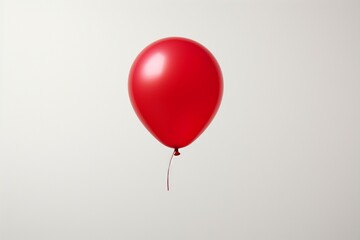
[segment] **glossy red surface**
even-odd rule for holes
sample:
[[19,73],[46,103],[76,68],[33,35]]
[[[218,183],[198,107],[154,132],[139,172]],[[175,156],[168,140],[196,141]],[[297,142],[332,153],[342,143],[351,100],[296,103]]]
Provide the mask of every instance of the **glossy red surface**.
[[167,146],[173,148],[181,148],[187,146],[197,138],[208,126],[218,110],[222,98],[223,90],[223,82],[220,68],[216,60],[210,52],[204,47],[198,43],[189,39],[181,38],[166,38],[155,42],[144,49],[137,57],[134,62],[130,71],[128,84],[131,103],[137,115],[146,128],[162,143]]

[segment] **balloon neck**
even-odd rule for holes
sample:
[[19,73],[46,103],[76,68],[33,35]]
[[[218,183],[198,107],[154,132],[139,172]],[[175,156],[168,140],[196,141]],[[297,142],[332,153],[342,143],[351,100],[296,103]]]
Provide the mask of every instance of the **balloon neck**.
[[179,148],[175,148],[174,151],[174,156],[179,156],[180,154],[179,150],[177,149]]

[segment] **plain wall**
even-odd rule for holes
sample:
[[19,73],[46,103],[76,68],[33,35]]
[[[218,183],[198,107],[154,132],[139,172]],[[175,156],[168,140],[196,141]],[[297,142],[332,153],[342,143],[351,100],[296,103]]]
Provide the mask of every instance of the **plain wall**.
[[[3,0],[0,5],[1,48],[0,111],[0,240],[14,240],[169,239],[175,239],[322,240],[360,240],[360,2],[348,0],[326,1],[317,0],[291,1],[280,0],[266,1],[177,1],[157,0],[153,1],[77,0],[66,1],[44,0]],[[138,120],[131,106],[127,91],[127,78],[132,61],[143,48],[155,40],[170,36],[181,36],[193,39],[205,45],[216,57],[222,69],[224,78],[224,97],[219,112],[210,126],[192,145],[181,150],[181,156],[174,159],[171,171],[171,192],[166,192],[166,169],[172,150],[158,143]]]

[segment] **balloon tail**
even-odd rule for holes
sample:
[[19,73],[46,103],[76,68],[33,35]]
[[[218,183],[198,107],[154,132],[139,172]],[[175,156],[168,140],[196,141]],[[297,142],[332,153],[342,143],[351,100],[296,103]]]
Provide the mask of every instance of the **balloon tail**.
[[167,191],[171,190],[170,189],[169,183],[170,177],[170,169],[173,157],[173,156],[177,156],[180,155],[180,151],[179,153],[178,148],[175,148],[171,156],[168,167],[167,174]]

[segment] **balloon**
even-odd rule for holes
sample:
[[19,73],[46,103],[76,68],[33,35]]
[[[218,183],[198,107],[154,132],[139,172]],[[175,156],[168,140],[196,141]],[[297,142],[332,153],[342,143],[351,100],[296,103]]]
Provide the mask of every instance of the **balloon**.
[[151,134],[166,146],[176,149],[175,155],[178,154],[177,149],[185,147],[191,143],[203,132],[213,119],[220,105],[223,92],[223,82],[220,68],[214,56],[204,47],[198,43],[189,39],[177,37],[172,37],[159,40],[149,45],[138,55],[133,64],[130,71],[128,85],[129,94],[132,105],[138,117]]

